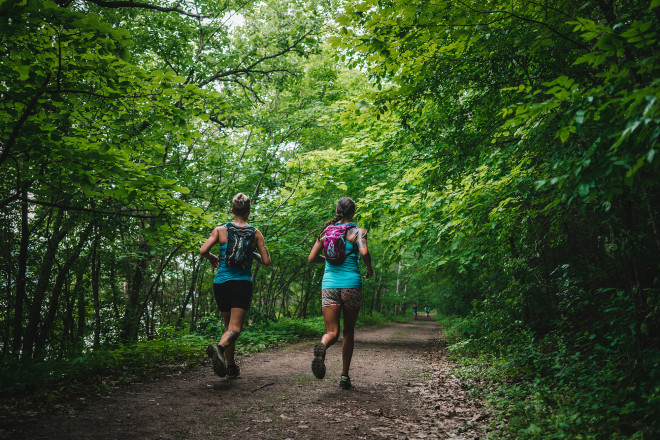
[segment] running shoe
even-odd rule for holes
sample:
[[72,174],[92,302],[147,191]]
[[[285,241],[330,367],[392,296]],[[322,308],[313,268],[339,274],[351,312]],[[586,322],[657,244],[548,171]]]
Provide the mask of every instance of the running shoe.
[[323,379],[326,373],[325,360],[325,355],[326,351],[325,347],[322,342],[317,342],[314,346],[314,358],[312,362],[312,371],[316,378]]
[[235,378],[239,376],[240,376],[240,368],[239,366],[235,364],[236,365],[228,365],[226,371],[226,376],[229,378]]
[[227,373],[227,367],[225,358],[224,353],[224,348],[219,345],[212,344],[207,347],[206,352],[211,359],[213,370],[215,374],[221,377],[225,377]]
[[339,388],[346,390],[350,390],[352,386],[351,383],[349,376],[345,375],[341,375],[340,381],[339,384]]

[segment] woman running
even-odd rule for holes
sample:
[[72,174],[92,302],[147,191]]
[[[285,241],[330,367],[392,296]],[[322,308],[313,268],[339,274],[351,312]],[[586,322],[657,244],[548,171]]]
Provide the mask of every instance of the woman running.
[[[340,316],[343,312],[342,372],[339,387],[347,390],[351,388],[349,371],[354,345],[354,330],[362,300],[362,282],[358,264],[359,260],[358,251],[367,269],[365,279],[371,278],[373,274],[371,258],[367,245],[367,232],[352,222],[356,210],[355,203],[351,198],[343,197],[337,201],[335,217],[325,224],[310,253],[308,259],[310,263],[326,264],[322,283],[322,311],[326,332],[314,347],[314,358],[312,362],[312,371],[317,378],[322,379],[326,374],[325,359],[326,350],[338,340],[340,328]],[[326,243],[325,256],[329,256],[327,245],[329,228],[335,230],[334,226],[343,226],[347,228],[345,239],[344,260],[340,263],[332,263],[321,254]]]
[[[251,263],[253,257],[262,264],[269,266],[272,262],[262,233],[248,223],[251,202],[248,196],[239,192],[232,198],[232,211],[235,220],[222,226],[215,228],[200,250],[200,254],[209,260],[213,268],[217,269],[214,284],[214,296],[224,321],[225,331],[217,345],[208,345],[206,352],[211,359],[214,372],[221,377],[238,377],[240,370],[234,359],[235,343],[241,332],[251,303],[253,288],[253,282],[251,274]],[[220,244],[219,257],[209,252],[216,243]],[[226,249],[230,241],[230,251]]]

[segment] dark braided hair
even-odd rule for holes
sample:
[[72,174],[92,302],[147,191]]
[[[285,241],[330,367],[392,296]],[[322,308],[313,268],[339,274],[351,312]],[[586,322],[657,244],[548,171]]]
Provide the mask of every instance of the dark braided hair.
[[336,215],[332,219],[328,221],[323,225],[321,235],[320,233],[319,238],[322,237],[327,227],[346,217],[351,217],[354,215],[356,208],[355,202],[351,198],[347,197],[342,197],[337,201],[336,208]]

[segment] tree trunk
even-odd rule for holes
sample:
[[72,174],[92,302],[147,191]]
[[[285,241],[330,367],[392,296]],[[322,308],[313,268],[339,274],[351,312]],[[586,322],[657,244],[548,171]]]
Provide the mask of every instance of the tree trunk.
[[82,269],[77,277],[76,284],[74,288],[73,295],[75,296],[77,321],[75,331],[75,337],[72,341],[80,345],[84,344],[85,331],[87,331],[86,322],[86,311],[87,303],[85,295],[85,287],[83,283],[84,277]]
[[93,346],[97,348],[100,344],[100,335],[101,323],[100,312],[99,289],[99,278],[101,263],[98,252],[98,243],[100,239],[98,225],[94,223],[94,240],[92,245],[91,258],[91,279],[94,314],[94,323]]
[[128,290],[128,296],[119,337],[122,342],[131,342],[137,340],[141,310],[140,294],[144,282],[147,264],[151,258],[150,253],[151,247],[144,243],[140,247],[140,256],[135,266],[133,277]]
[[[159,271],[154,280],[150,286],[148,291],[143,302],[139,307],[138,312],[137,322],[139,327],[139,322],[142,318],[147,306],[149,301],[157,290],[157,286],[160,280],[165,269],[172,259],[176,254],[182,246],[182,243],[173,250],[170,253],[166,259],[161,265]],[[153,303],[155,307],[156,302],[154,299]],[[137,338],[137,332],[136,335]]]
[[64,218],[64,211],[58,210],[52,233],[48,242],[47,248],[40,266],[41,268],[38,279],[28,317],[28,322],[23,340],[23,352],[20,359],[27,360],[32,358],[34,350],[34,344],[38,334],[41,315],[41,310],[45,296],[46,291],[50,283],[51,270],[56,258],[57,250],[58,246],[72,226],[77,217],[73,215],[69,217],[61,228],[60,227]]
[[205,272],[202,268],[201,263],[199,269],[201,275],[199,278],[199,283],[197,289],[198,293],[196,302],[193,294],[192,301],[192,313],[191,317],[190,330],[192,331],[195,327],[196,322],[201,313],[200,311],[204,292],[202,291],[205,276]]
[[58,311],[59,301],[63,287],[67,280],[70,270],[74,263],[78,258],[82,250],[84,244],[86,243],[93,225],[90,223],[82,233],[76,246],[68,256],[63,265],[59,267],[55,283],[52,290],[47,314],[40,333],[35,339],[35,356],[41,358],[44,354],[46,343],[52,335],[53,325]]
[[260,297],[261,282],[260,284],[257,275],[259,272],[261,266],[262,265],[257,263],[252,273],[253,285],[253,303],[255,299],[255,297]]
[[3,331],[2,350],[0,353],[0,363],[7,354],[9,354],[11,345],[11,329],[12,321],[11,317],[13,308],[12,305],[12,293],[11,288],[12,284],[11,271],[7,271],[6,282],[6,292],[5,294],[7,299],[6,303],[5,314],[6,319],[4,321]]
[[[118,282],[116,278],[116,265],[111,263],[110,268],[110,288],[112,295],[112,300],[111,305],[114,315],[116,321],[119,322],[120,320],[120,313],[119,309],[120,297],[121,296],[118,287]],[[95,303],[95,314],[99,313],[98,305]]]
[[296,309],[294,316],[297,318],[306,318],[307,314],[307,309],[311,296],[311,289],[313,277],[312,268],[308,267],[307,271],[305,272],[303,280],[301,283],[301,287],[302,289],[300,301]]
[[[402,263],[400,260],[397,267],[397,272],[396,289],[395,291],[397,295],[397,301],[400,299],[398,295],[400,292],[401,281],[400,277],[402,268]],[[397,302],[394,306],[394,315],[397,316],[399,309],[398,304]]]
[[21,237],[18,261],[18,270],[16,284],[16,290],[14,310],[12,351],[17,358],[18,357],[22,341],[23,319],[23,305],[26,294],[27,268],[27,261],[29,238],[28,207],[27,200],[27,192],[25,189],[22,194],[23,200],[21,204]]
[[194,308],[194,294],[198,275],[200,267],[198,263],[202,260],[200,259],[193,259],[192,276],[188,293],[182,305],[182,307],[177,320],[176,327],[180,327],[185,316],[187,306],[189,302],[193,302],[193,310]]
[[76,274],[76,284],[72,289],[68,278],[64,290],[65,295],[64,298],[64,315],[62,320],[63,326],[61,339],[63,343],[61,344],[63,348],[72,344],[75,340],[75,332],[73,308],[75,300],[72,295],[77,291],[75,290],[78,285],[79,274]]
[[[267,308],[270,303],[270,297],[267,295],[272,291],[272,287],[274,283],[276,276],[277,270],[273,269],[271,272],[267,289],[265,289],[266,296],[265,299],[263,294],[259,296],[259,307],[267,309]],[[266,313],[268,313],[267,311],[266,309]]]

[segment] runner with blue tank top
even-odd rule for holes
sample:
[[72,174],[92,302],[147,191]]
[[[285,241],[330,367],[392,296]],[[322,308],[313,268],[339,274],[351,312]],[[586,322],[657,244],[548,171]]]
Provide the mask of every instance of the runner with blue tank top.
[[[325,264],[325,269],[322,281],[322,311],[325,327],[325,332],[320,341],[314,345],[314,358],[312,362],[312,371],[317,378],[322,379],[326,374],[325,359],[326,350],[338,340],[340,328],[340,318],[343,313],[342,373],[340,378],[339,387],[343,389],[351,389],[349,370],[354,347],[354,330],[362,300],[362,279],[359,267],[359,260],[363,261],[367,269],[365,279],[371,278],[373,274],[371,258],[367,245],[367,232],[352,222],[356,209],[354,200],[343,196],[336,204],[336,216],[325,224],[310,253],[308,259],[310,263]],[[326,230],[331,225],[345,225],[349,227],[346,233],[345,248],[346,258],[339,264],[332,264],[321,255],[324,248],[324,238]]]
[[[237,193],[232,200],[232,212],[234,216],[234,221],[214,229],[210,236],[200,249],[200,254],[209,260],[213,268],[217,269],[214,281],[214,295],[225,324],[225,330],[218,344],[209,345],[206,352],[211,359],[214,372],[221,377],[237,377],[240,373],[240,368],[236,365],[234,356],[235,342],[242,330],[252,299],[253,283],[251,272],[251,258],[246,261],[243,266],[233,266],[227,263],[226,258],[228,234],[245,233],[252,237],[248,250],[257,261],[267,266],[272,263],[262,232],[247,224],[250,213],[250,200],[248,196],[242,193]],[[218,257],[209,252],[216,243],[221,244]]]

